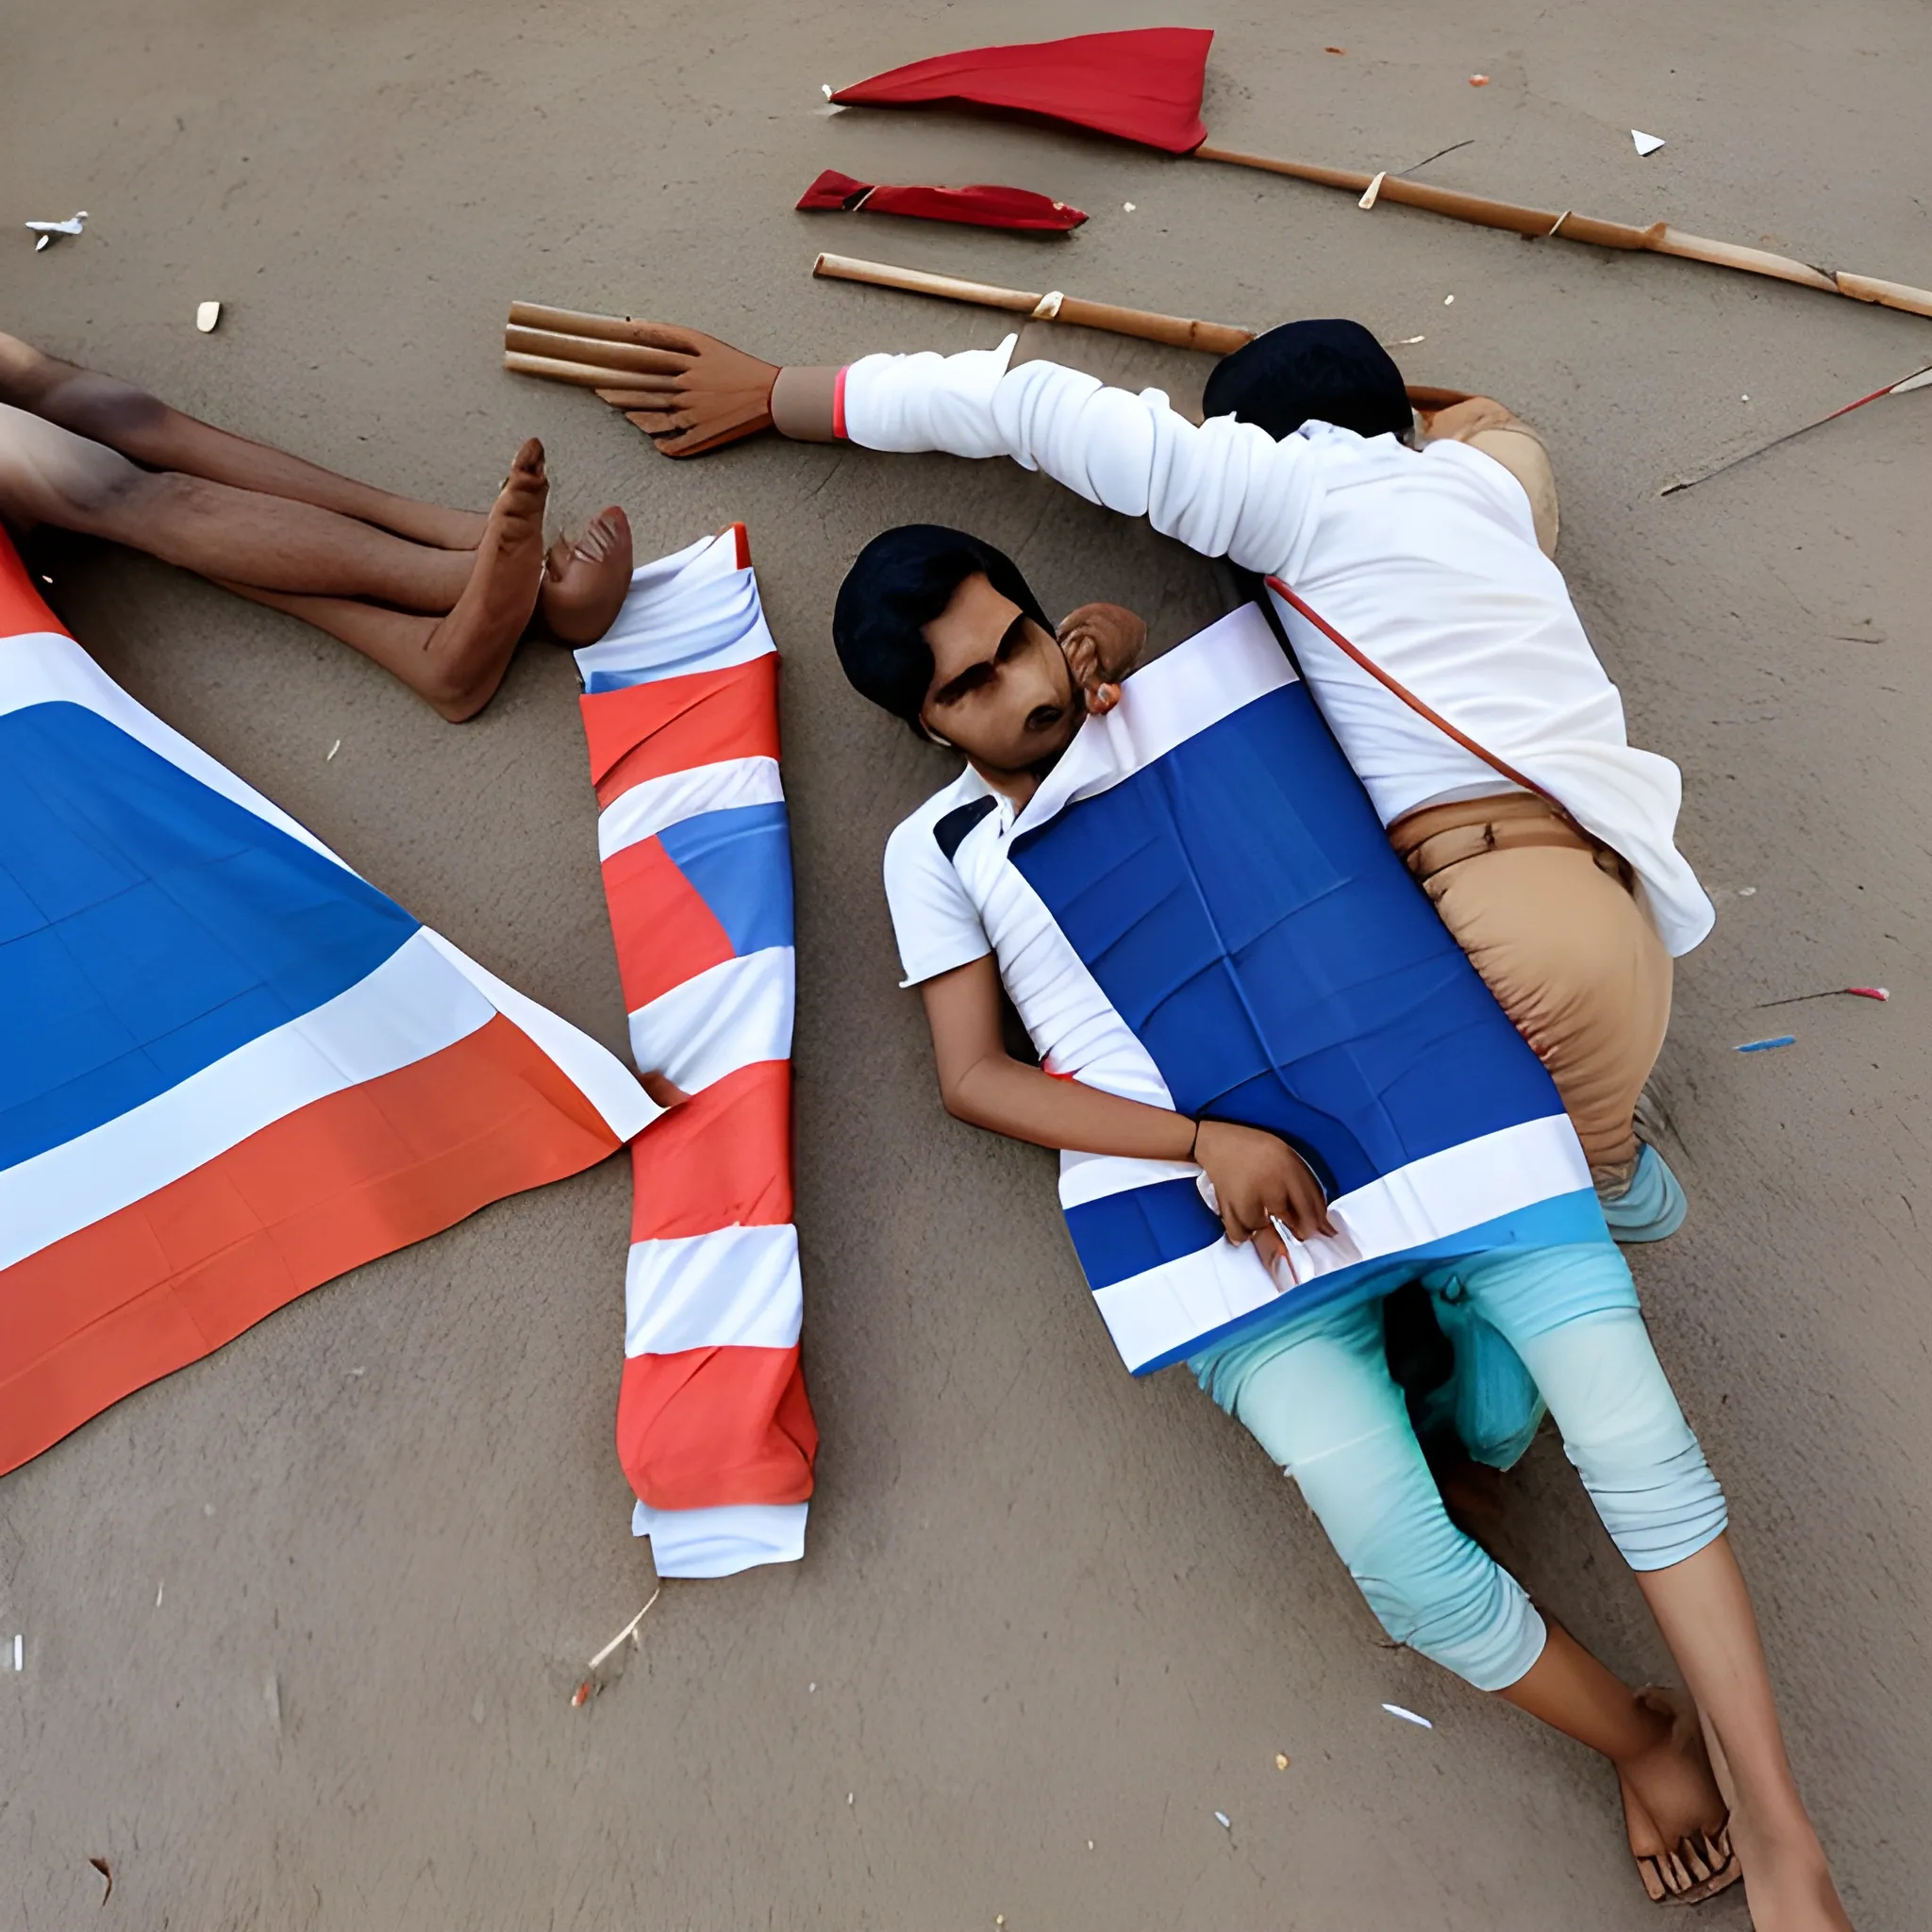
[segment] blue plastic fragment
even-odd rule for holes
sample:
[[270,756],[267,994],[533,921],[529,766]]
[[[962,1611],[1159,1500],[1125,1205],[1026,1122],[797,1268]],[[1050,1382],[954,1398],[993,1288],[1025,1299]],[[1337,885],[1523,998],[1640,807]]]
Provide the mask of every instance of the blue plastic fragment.
[[1795,1043],[1795,1035],[1783,1035],[1739,1044],[1734,1050],[1742,1053],[1753,1053],[1773,1050],[1790,1046]]

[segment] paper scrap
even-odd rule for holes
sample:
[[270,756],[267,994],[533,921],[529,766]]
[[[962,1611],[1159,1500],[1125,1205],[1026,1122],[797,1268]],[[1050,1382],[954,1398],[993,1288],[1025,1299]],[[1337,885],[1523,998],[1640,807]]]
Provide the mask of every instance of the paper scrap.
[[1646,157],[1667,144],[1665,140],[1632,128],[1630,131],[1636,152],[1641,157]]
[[196,312],[196,328],[203,333],[212,333],[219,323],[222,306],[218,299],[199,303]]
[[114,1881],[108,1862],[106,1858],[98,1857],[91,1857],[87,1862],[105,1879],[107,1885],[100,1904],[105,1905],[111,1894]]
[[[325,758],[325,761],[331,761],[340,750],[342,741],[339,737],[332,744],[330,749]],[[358,1371],[354,1373],[361,1373]]]
[[17,1673],[24,1672],[24,1641],[23,1635],[17,1632],[14,1636],[12,1649],[13,1669]]
[[1456,299],[1453,293],[1444,297],[1444,302],[1443,306],[1452,306]]
[[1397,1718],[1424,1728],[1433,1728],[1433,1722],[1399,1705],[1385,1702],[1380,1706],[1384,1711]]
[[1740,1044],[1734,1049],[1740,1053],[1754,1053],[1774,1050],[1788,1047],[1795,1043],[1795,1036],[1785,1035],[1762,1039]]
[[1358,201],[1358,207],[1364,210],[1371,209],[1375,206],[1383,184],[1386,178],[1386,170],[1376,173]]
[[1131,212],[1136,211],[1136,204],[1129,201],[1123,204],[1123,212]]
[[1225,1829],[1231,1830],[1231,1823],[1226,1813],[1217,1810],[1212,1814],[1217,1822]]

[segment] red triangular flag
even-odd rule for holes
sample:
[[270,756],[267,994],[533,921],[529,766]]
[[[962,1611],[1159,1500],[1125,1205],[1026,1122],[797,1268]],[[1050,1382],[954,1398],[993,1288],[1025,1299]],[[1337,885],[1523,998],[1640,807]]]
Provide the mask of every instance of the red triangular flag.
[[929,58],[874,76],[831,94],[834,104],[905,105],[960,103],[1054,119],[1176,154],[1191,152],[1208,138],[1199,109],[1212,29],[1157,27],[1079,36],[1052,42],[974,49]]
[[957,188],[868,184],[828,169],[812,183],[796,206],[803,211],[861,211],[891,214],[1024,232],[1066,232],[1085,222],[1084,211],[1027,190],[983,184]]

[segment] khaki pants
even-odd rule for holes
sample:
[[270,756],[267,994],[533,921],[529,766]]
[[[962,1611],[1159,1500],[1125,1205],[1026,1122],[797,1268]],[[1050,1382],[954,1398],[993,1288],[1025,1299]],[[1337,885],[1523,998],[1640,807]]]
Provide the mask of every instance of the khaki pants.
[[1640,1152],[1633,1119],[1636,1103],[1661,1046],[1670,1015],[1673,960],[1633,894],[1629,867],[1618,855],[1596,843],[1538,796],[1508,794],[1431,807],[1405,817],[1390,828],[1390,839],[1509,1017],[1549,1071],[1581,1141],[1599,1191],[1612,1195],[1627,1184]]

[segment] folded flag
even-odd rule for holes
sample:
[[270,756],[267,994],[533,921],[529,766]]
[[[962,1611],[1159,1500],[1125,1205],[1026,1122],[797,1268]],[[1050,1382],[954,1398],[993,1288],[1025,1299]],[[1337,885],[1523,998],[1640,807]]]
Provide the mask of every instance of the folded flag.
[[0,538],[0,1473],[18,1466],[130,1391],[201,1357],[309,1288],[443,1228],[504,1196],[576,1172],[610,1155],[658,1113],[616,1058],[484,970],[361,878],[296,822],[127,696],[66,634]]
[[1288,1241],[1289,1267],[1273,1274],[1249,1245],[1230,1245],[1191,1163],[1063,1154],[1060,1202],[1096,1304],[1128,1368],[1145,1374],[1242,1328],[1291,1298],[1307,1307],[1338,1299],[1381,1263],[1605,1239],[1588,1166],[1552,1082],[1392,851],[1372,807],[1257,608],[1247,606],[1129,678],[1114,711],[1088,721],[1023,811],[1010,820],[991,794],[958,806],[932,827],[994,941],[1008,990],[1048,1071],[1195,1117],[1237,1121],[1276,1132],[1302,1154],[1326,1191],[1335,1236]]
[[796,205],[800,211],[841,211],[882,213],[1015,231],[1068,232],[1089,219],[1083,211],[1029,190],[981,184],[957,188],[868,184],[828,169],[814,181]]
[[581,709],[598,800],[601,865],[637,1065],[690,1094],[633,1144],[634,1215],[626,1280],[625,1359],[616,1420],[620,1460],[636,1494],[633,1532],[649,1537],[660,1576],[718,1576],[801,1556],[817,1436],[799,1361],[802,1295],[791,1190],[791,1070],[794,973],[789,828],[778,766],[775,649],[762,614],[741,525],[637,571],[612,630],[575,657],[586,686]]

